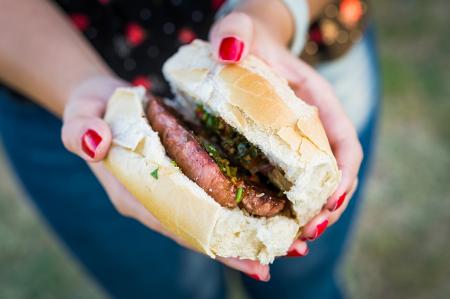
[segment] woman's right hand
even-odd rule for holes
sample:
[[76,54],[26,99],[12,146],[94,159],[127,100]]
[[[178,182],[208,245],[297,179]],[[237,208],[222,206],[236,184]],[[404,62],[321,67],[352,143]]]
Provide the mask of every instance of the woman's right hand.
[[[62,134],[63,143],[67,149],[85,160],[104,188],[117,211],[123,216],[134,218],[151,229],[160,233],[181,245],[190,248],[182,240],[165,230],[156,218],[135,198],[125,188],[101,163],[97,163],[105,158],[111,145],[112,139],[110,128],[102,118],[109,98],[117,87],[128,86],[126,82],[111,76],[101,76],[88,79],[79,85],[72,91],[64,110]],[[254,278],[263,281],[270,280],[269,267],[254,261],[218,257],[215,259],[232,268],[245,273]]]

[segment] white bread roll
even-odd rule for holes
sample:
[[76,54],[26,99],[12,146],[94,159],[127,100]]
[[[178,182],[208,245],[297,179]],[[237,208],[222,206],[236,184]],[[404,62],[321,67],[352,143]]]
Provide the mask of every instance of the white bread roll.
[[[340,176],[316,109],[297,98],[285,81],[272,72],[264,63],[254,57],[248,57],[238,66],[225,66],[217,63],[211,56],[209,44],[196,40],[190,45],[180,48],[179,52],[167,61],[162,71],[179,97],[186,109],[192,109],[196,103],[201,103],[209,110],[221,117],[260,149],[272,163],[282,168],[293,187],[285,194],[293,204],[295,217],[291,218],[281,215],[270,217],[255,217],[238,208],[230,209],[222,207],[193,181],[184,175],[180,169],[172,164],[156,132],[152,130],[144,114],[146,103],[144,88],[119,88],[109,101],[105,116],[113,135],[113,144],[104,164],[124,185],[162,224],[167,230],[175,234],[199,251],[211,256],[236,257],[257,260],[263,264],[271,263],[276,256],[284,255],[306,222],[319,212],[328,197],[337,186]],[[150,174],[158,168],[158,179]]]

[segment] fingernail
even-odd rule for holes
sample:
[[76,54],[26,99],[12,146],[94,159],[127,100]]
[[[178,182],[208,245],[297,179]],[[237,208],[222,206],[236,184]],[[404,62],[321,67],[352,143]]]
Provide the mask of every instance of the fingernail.
[[327,227],[329,221],[327,220],[329,219],[325,219],[324,221],[316,226],[316,230],[314,236],[313,236],[307,239],[311,241],[316,239],[324,232]]
[[242,55],[244,47],[244,43],[240,40],[234,37],[225,37],[221,42],[219,50],[219,58],[225,61],[235,62],[239,61]]
[[343,203],[346,197],[347,193],[345,191],[338,199],[333,209],[331,210],[332,212],[337,210]]
[[95,152],[98,146],[102,141],[102,139],[100,135],[95,131],[91,129],[88,129],[82,136],[81,140],[82,148],[83,152],[87,154],[90,158],[95,158]]
[[269,281],[270,279],[270,274],[268,274],[266,278],[261,277],[257,274],[247,274],[246,272],[246,275],[256,280],[261,281]]
[[290,257],[301,257],[305,256],[309,253],[309,249],[307,246],[305,250],[303,251],[305,252],[300,252],[295,249],[293,249],[289,251],[288,250],[287,256]]

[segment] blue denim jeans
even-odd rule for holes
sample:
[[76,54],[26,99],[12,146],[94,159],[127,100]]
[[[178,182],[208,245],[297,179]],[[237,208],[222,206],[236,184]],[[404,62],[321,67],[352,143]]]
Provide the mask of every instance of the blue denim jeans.
[[[61,121],[30,101],[20,100],[21,96],[5,88],[0,88],[0,133],[13,173],[42,218],[59,238],[64,246],[109,295],[116,298],[224,298],[227,294],[223,266],[208,258],[180,247],[170,240],[146,228],[136,221],[122,217],[115,210],[102,188],[83,161],[65,150],[60,139]],[[371,154],[378,111],[379,94],[377,60],[375,55],[373,37],[370,31],[360,44],[356,45],[350,53],[337,61],[319,66],[319,70],[335,87],[338,95],[357,126],[366,156],[360,174],[360,186],[342,218],[318,240],[311,243],[310,255],[303,258],[278,258],[272,266],[272,280],[268,283],[261,283],[242,276],[244,288],[252,298],[340,298],[341,294],[337,285],[334,274],[343,252],[360,202]]]

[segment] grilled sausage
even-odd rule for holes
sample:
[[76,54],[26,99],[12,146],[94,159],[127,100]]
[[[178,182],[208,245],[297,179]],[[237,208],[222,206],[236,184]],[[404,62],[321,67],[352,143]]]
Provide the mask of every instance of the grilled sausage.
[[278,197],[271,194],[271,192],[262,187],[257,186],[250,183],[246,183],[244,188],[245,194],[242,200],[242,206],[250,213],[254,215],[261,216],[266,216],[268,217],[276,215],[284,209],[286,202],[286,198]]
[[147,111],[147,117],[153,129],[157,131],[169,157],[173,158],[185,175],[195,182],[202,188],[222,206],[229,208],[237,207],[236,194],[239,188],[243,188],[242,206],[251,214],[259,216],[272,216],[280,212],[285,207],[286,199],[273,196],[263,188],[254,185],[248,182],[239,181],[234,183],[222,173],[219,167],[213,159],[197,140],[193,134],[185,128],[177,118],[158,99],[150,99]]

